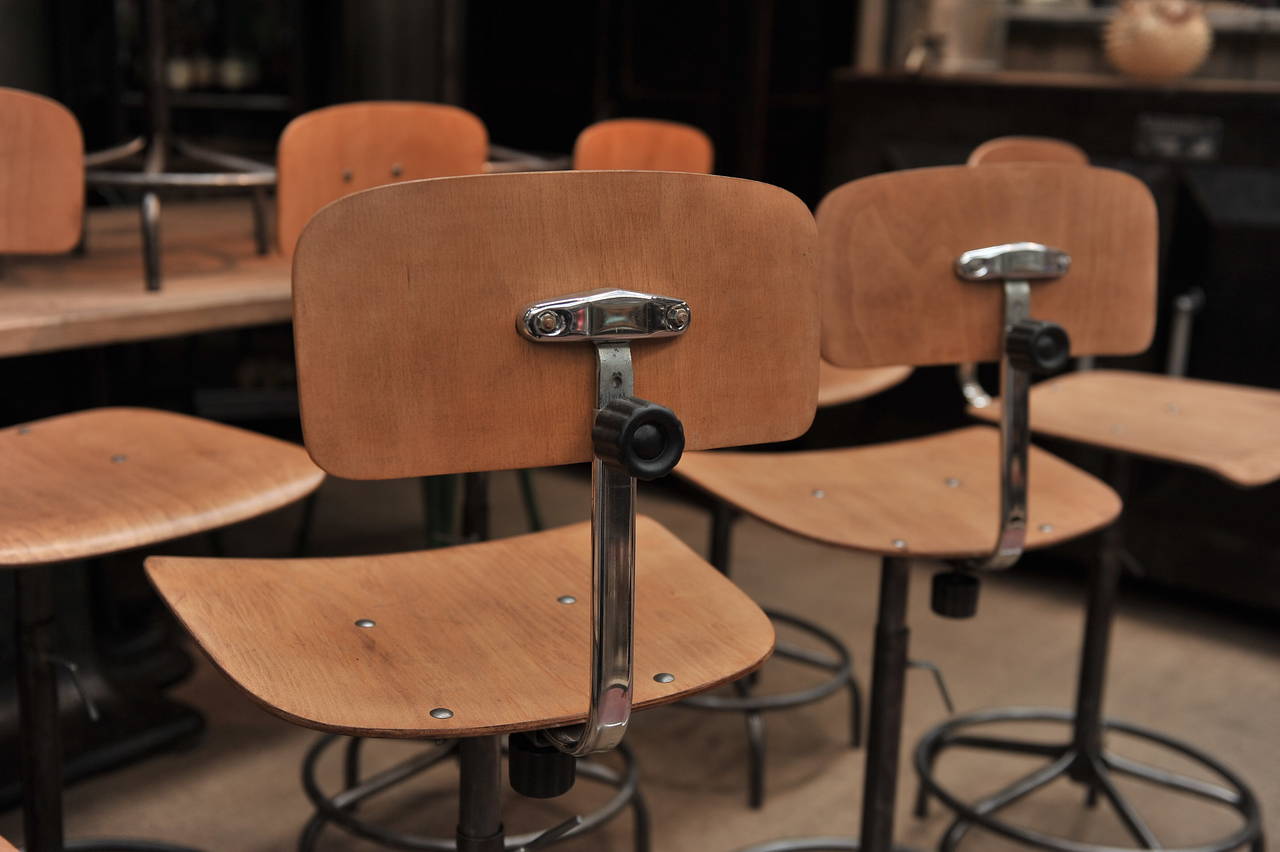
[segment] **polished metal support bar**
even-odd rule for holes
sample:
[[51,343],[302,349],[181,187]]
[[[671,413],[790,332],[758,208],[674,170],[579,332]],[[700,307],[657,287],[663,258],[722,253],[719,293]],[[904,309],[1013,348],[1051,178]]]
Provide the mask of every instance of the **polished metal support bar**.
[[[592,462],[592,639],[591,700],[586,724],[543,732],[559,751],[578,757],[616,748],[623,739],[630,719],[633,689],[633,637],[635,546],[635,480],[628,470],[605,461],[597,453]],[[527,305],[516,317],[516,330],[526,339],[540,343],[569,343],[589,340],[595,347],[597,362],[596,422],[610,404],[633,399],[634,386],[630,340],[679,336],[691,325],[692,314],[686,301],[622,289],[599,289]]]
[[[1006,350],[1001,359],[1001,406],[1000,429],[1001,456],[1000,525],[994,554],[973,566],[985,570],[1004,570],[1016,563],[1025,545],[1027,508],[1027,470],[1030,438],[1029,409],[1030,376],[1028,371],[1014,366]],[[1030,283],[1024,280],[1006,280],[1004,284],[1004,327],[1007,332],[1016,323],[1030,317]]]
[[[635,522],[635,479],[597,457],[592,461],[592,567],[593,603],[591,704],[587,721],[584,727],[547,732],[558,749],[578,757],[614,748],[623,740],[630,717],[632,698],[632,649],[634,606]],[[634,383],[629,342],[596,342],[598,372],[597,409],[605,408],[611,401],[632,396]]]

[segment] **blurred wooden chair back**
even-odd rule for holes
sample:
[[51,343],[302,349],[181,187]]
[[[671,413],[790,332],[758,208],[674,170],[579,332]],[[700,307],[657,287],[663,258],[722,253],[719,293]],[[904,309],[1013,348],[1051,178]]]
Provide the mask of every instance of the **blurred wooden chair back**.
[[75,116],[61,104],[43,96],[20,90],[0,87],[0,254],[48,254],[68,251],[78,242],[82,228],[85,190],[84,175],[84,148],[81,130]]
[[303,425],[308,448],[321,468],[350,478],[384,478],[587,462],[592,458],[591,427],[596,399],[596,360],[591,344],[533,343],[516,332],[517,315],[532,302],[603,288],[644,291],[688,301],[693,321],[682,336],[633,343],[635,395],[671,408],[683,420],[688,449],[777,441],[804,433],[815,411],[817,380],[816,227],[803,202],[777,187],[733,178],[657,172],[563,172],[499,174],[404,183],[352,195],[316,214],[299,240],[293,266],[294,318]]
[[336,199],[361,190],[405,180],[481,173],[488,157],[488,133],[481,119],[459,107],[432,103],[381,101],[349,103],[323,108],[298,116],[282,131],[278,151],[277,243],[284,256],[292,256],[299,234],[315,212]]
[[1057,163],[1067,165],[1089,165],[1089,158],[1081,148],[1069,142],[1047,137],[1023,136],[1005,136],[988,140],[972,151],[966,163],[971,166],[1013,163]]
[[714,152],[710,138],[698,128],[680,123],[661,120],[632,118],[601,121],[586,128],[579,134],[574,147],[573,168],[583,170],[656,170],[705,173],[712,173]]
[[978,168],[959,166],[902,171],[872,176],[843,185],[826,196],[817,211],[821,248],[820,290],[823,302],[823,356],[837,366],[925,365],[997,360],[1001,351],[1004,295],[998,283],[962,281],[955,272],[956,260],[965,251],[1012,243],[1035,242],[1066,251],[1072,257],[1069,271],[1058,279],[1033,282],[1031,311],[1035,319],[1059,323],[1070,334],[1072,355],[1137,353],[1150,345],[1155,317],[1157,229],[1155,203],[1145,185],[1129,175],[1099,168],[1045,164],[1011,164]]

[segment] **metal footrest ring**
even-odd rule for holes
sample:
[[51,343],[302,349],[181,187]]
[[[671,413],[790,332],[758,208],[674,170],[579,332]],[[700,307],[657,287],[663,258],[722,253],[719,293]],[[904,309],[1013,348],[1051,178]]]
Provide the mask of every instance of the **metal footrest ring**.
[[784,710],[817,702],[844,688],[850,690],[850,741],[853,748],[861,747],[862,715],[862,697],[859,683],[854,673],[851,654],[846,645],[832,633],[805,619],[775,610],[765,609],[765,614],[774,622],[787,625],[816,639],[831,651],[830,657],[802,647],[780,642],[776,645],[774,656],[826,672],[829,676],[814,686],[789,692],[765,695],[754,695],[755,673],[732,684],[738,694],[733,696],[702,694],[683,699],[682,705],[704,710],[745,713],[749,752],[749,804],[754,810],[763,807],[764,797],[765,726],[763,713]]
[[[392,848],[436,852],[454,852],[457,843],[453,837],[435,837],[394,831],[356,816],[355,809],[359,804],[428,770],[455,755],[456,741],[443,741],[414,756],[363,779],[359,779],[358,756],[360,739],[328,734],[320,737],[305,756],[302,768],[303,789],[316,811],[303,829],[298,846],[300,852],[314,849],[324,828],[331,823],[352,835]],[[619,771],[590,760],[579,760],[577,776],[618,788],[617,792],[600,808],[583,816],[580,825],[556,839],[552,844],[595,830],[613,819],[629,805],[636,821],[635,852],[649,852],[648,811],[638,788],[638,774],[632,753],[626,745],[615,749],[625,764]],[[341,738],[348,742],[345,770],[346,789],[332,796],[321,789],[316,778],[316,770],[320,757]],[[505,837],[505,849],[517,850],[531,843],[544,833],[544,829]]]
[[[738,852],[859,852],[861,847],[858,839],[853,837],[828,836],[830,837],[789,838],[775,840],[738,850]],[[917,852],[909,847],[893,846],[892,852]]]
[[[929,797],[936,798],[958,815],[939,845],[939,850],[953,850],[973,825],[1030,846],[1060,852],[1127,852],[1134,849],[1164,849],[1168,852],[1229,852],[1249,845],[1254,852],[1263,850],[1259,808],[1253,792],[1235,773],[1204,752],[1158,732],[1116,720],[1102,719],[1102,729],[1122,733],[1157,745],[1188,758],[1216,774],[1227,786],[1221,786],[1133,761],[1105,750],[1098,754],[1083,754],[1070,740],[1054,743],[962,733],[965,728],[1004,722],[1052,722],[1074,725],[1075,713],[1055,708],[1014,707],[977,712],[952,719],[932,729],[920,740],[915,752],[915,766],[922,786],[916,807],[917,815],[923,815]],[[1052,836],[996,819],[996,812],[1031,794],[1064,775],[1086,786],[1091,800],[1099,794],[1109,802],[1138,845],[1130,847],[1103,846]],[[1110,779],[1119,774],[1237,810],[1244,822],[1228,837],[1191,847],[1165,848]],[[948,748],[967,748],[1043,757],[1046,762],[1033,772],[977,802],[967,803],[942,786],[934,776],[933,767],[939,755]]]

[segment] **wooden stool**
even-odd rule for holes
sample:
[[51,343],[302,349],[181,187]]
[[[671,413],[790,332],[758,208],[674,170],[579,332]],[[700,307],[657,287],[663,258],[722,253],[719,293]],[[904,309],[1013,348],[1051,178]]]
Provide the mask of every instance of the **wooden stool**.
[[1023,549],[1054,545],[1104,527],[1118,515],[1121,502],[1106,484],[1030,445],[1024,419],[1029,370],[1047,359],[1064,357],[1067,332],[1078,350],[1127,352],[1142,348],[1150,338],[1150,304],[1154,294],[1155,216],[1150,196],[1136,180],[1109,171],[1047,166],[995,169],[939,168],[872,176],[837,188],[819,206],[824,356],[835,365],[927,365],[987,358],[1001,358],[1011,408],[999,431],[980,426],[884,445],[788,454],[689,454],[678,470],[705,489],[768,522],[807,537],[883,557],[875,647],[860,841],[836,838],[779,840],[756,850],[852,849],[889,852],[892,842],[907,653],[906,597],[911,558],[945,559],[954,568],[934,578],[934,610],[959,618],[976,608],[977,571],[1010,568]]
[[[64,848],[62,817],[62,759],[55,664],[76,671],[54,654],[54,606],[50,566],[136,548],[224,526],[287,505],[317,488],[323,476],[300,447],[245,431],[173,413],[141,409],[107,408],[54,417],[0,430],[0,518],[0,566],[14,569],[25,850],[29,852],[59,852]],[[64,107],[46,98],[10,89],[0,90],[0,253],[53,253],[70,250],[79,236],[83,202],[83,150],[78,123]],[[183,850],[187,849],[143,840],[76,841],[74,849]]]
[[[513,733],[521,792],[552,796],[564,791],[575,759],[620,743],[631,709],[661,705],[738,678],[758,667],[772,650],[773,628],[749,598],[656,523],[633,517],[634,475],[649,478],[674,465],[683,442],[696,449],[793,437],[805,431],[816,404],[815,224],[799,199],[768,185],[701,175],[618,171],[462,177],[398,184],[347,197],[318,212],[300,239],[294,261],[295,323],[304,432],[311,456],[325,469],[350,478],[386,478],[593,461],[593,522],[499,541],[360,559],[272,560],[150,559],[147,570],[164,597],[219,667],[272,712],[301,725],[336,734],[457,741],[462,771],[458,852],[496,852],[524,839],[503,838],[498,785],[499,735]],[[742,316],[773,316],[767,334],[743,329]],[[583,830],[574,822],[553,828],[540,842]],[[448,848],[448,838],[413,838],[419,848]],[[759,363],[771,380],[740,367]]]
[[[1103,848],[1051,836],[999,820],[994,813],[1064,774],[1087,787],[1090,807],[1104,793],[1140,848],[1161,848],[1155,834],[1111,780],[1116,773],[1236,809],[1244,819],[1235,832],[1195,848],[1201,852],[1224,852],[1249,844],[1259,852],[1264,843],[1256,797],[1241,778],[1210,755],[1159,732],[1101,715],[1111,631],[1123,566],[1119,525],[1112,528],[1091,576],[1075,711],[1020,707],[990,710],[956,718],[928,732],[918,746],[915,759],[922,785],[916,808],[922,816],[930,793],[958,813],[941,846],[954,849],[972,825],[980,825],[1008,837],[1046,849],[1078,851]],[[1113,462],[1112,484],[1123,494],[1128,480],[1127,458],[1135,455],[1200,468],[1243,488],[1259,486],[1280,479],[1280,392],[1160,375],[1088,368],[1039,382],[1030,392],[1030,428],[1040,433],[1121,453]],[[972,804],[939,785],[932,768],[941,752],[955,746],[1039,755],[1047,760],[1045,767]],[[1106,748],[1104,734],[1113,731],[1144,740],[1205,766],[1225,781],[1227,786],[1211,784],[1130,760]],[[1033,149],[1014,139],[995,139],[977,148],[969,160],[972,165],[1018,160],[1030,162],[1065,159],[1065,151],[1088,163],[1080,149],[1055,140],[1039,140]],[[1057,722],[1071,727],[1070,743],[1034,743],[969,733],[975,727],[1028,720]],[[1002,404],[983,391],[970,370],[966,394],[972,415],[989,420],[1001,418]]]

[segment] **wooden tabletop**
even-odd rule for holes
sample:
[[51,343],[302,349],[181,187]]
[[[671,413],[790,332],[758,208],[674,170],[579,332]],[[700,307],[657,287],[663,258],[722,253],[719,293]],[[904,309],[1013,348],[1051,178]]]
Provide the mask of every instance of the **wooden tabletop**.
[[90,211],[87,256],[11,257],[0,285],[0,356],[20,355],[288,321],[292,315],[289,264],[279,256],[258,257],[254,248],[252,210],[246,199],[229,199],[195,203],[164,203],[161,218],[163,289],[159,292],[145,291],[139,213],[135,205]]

